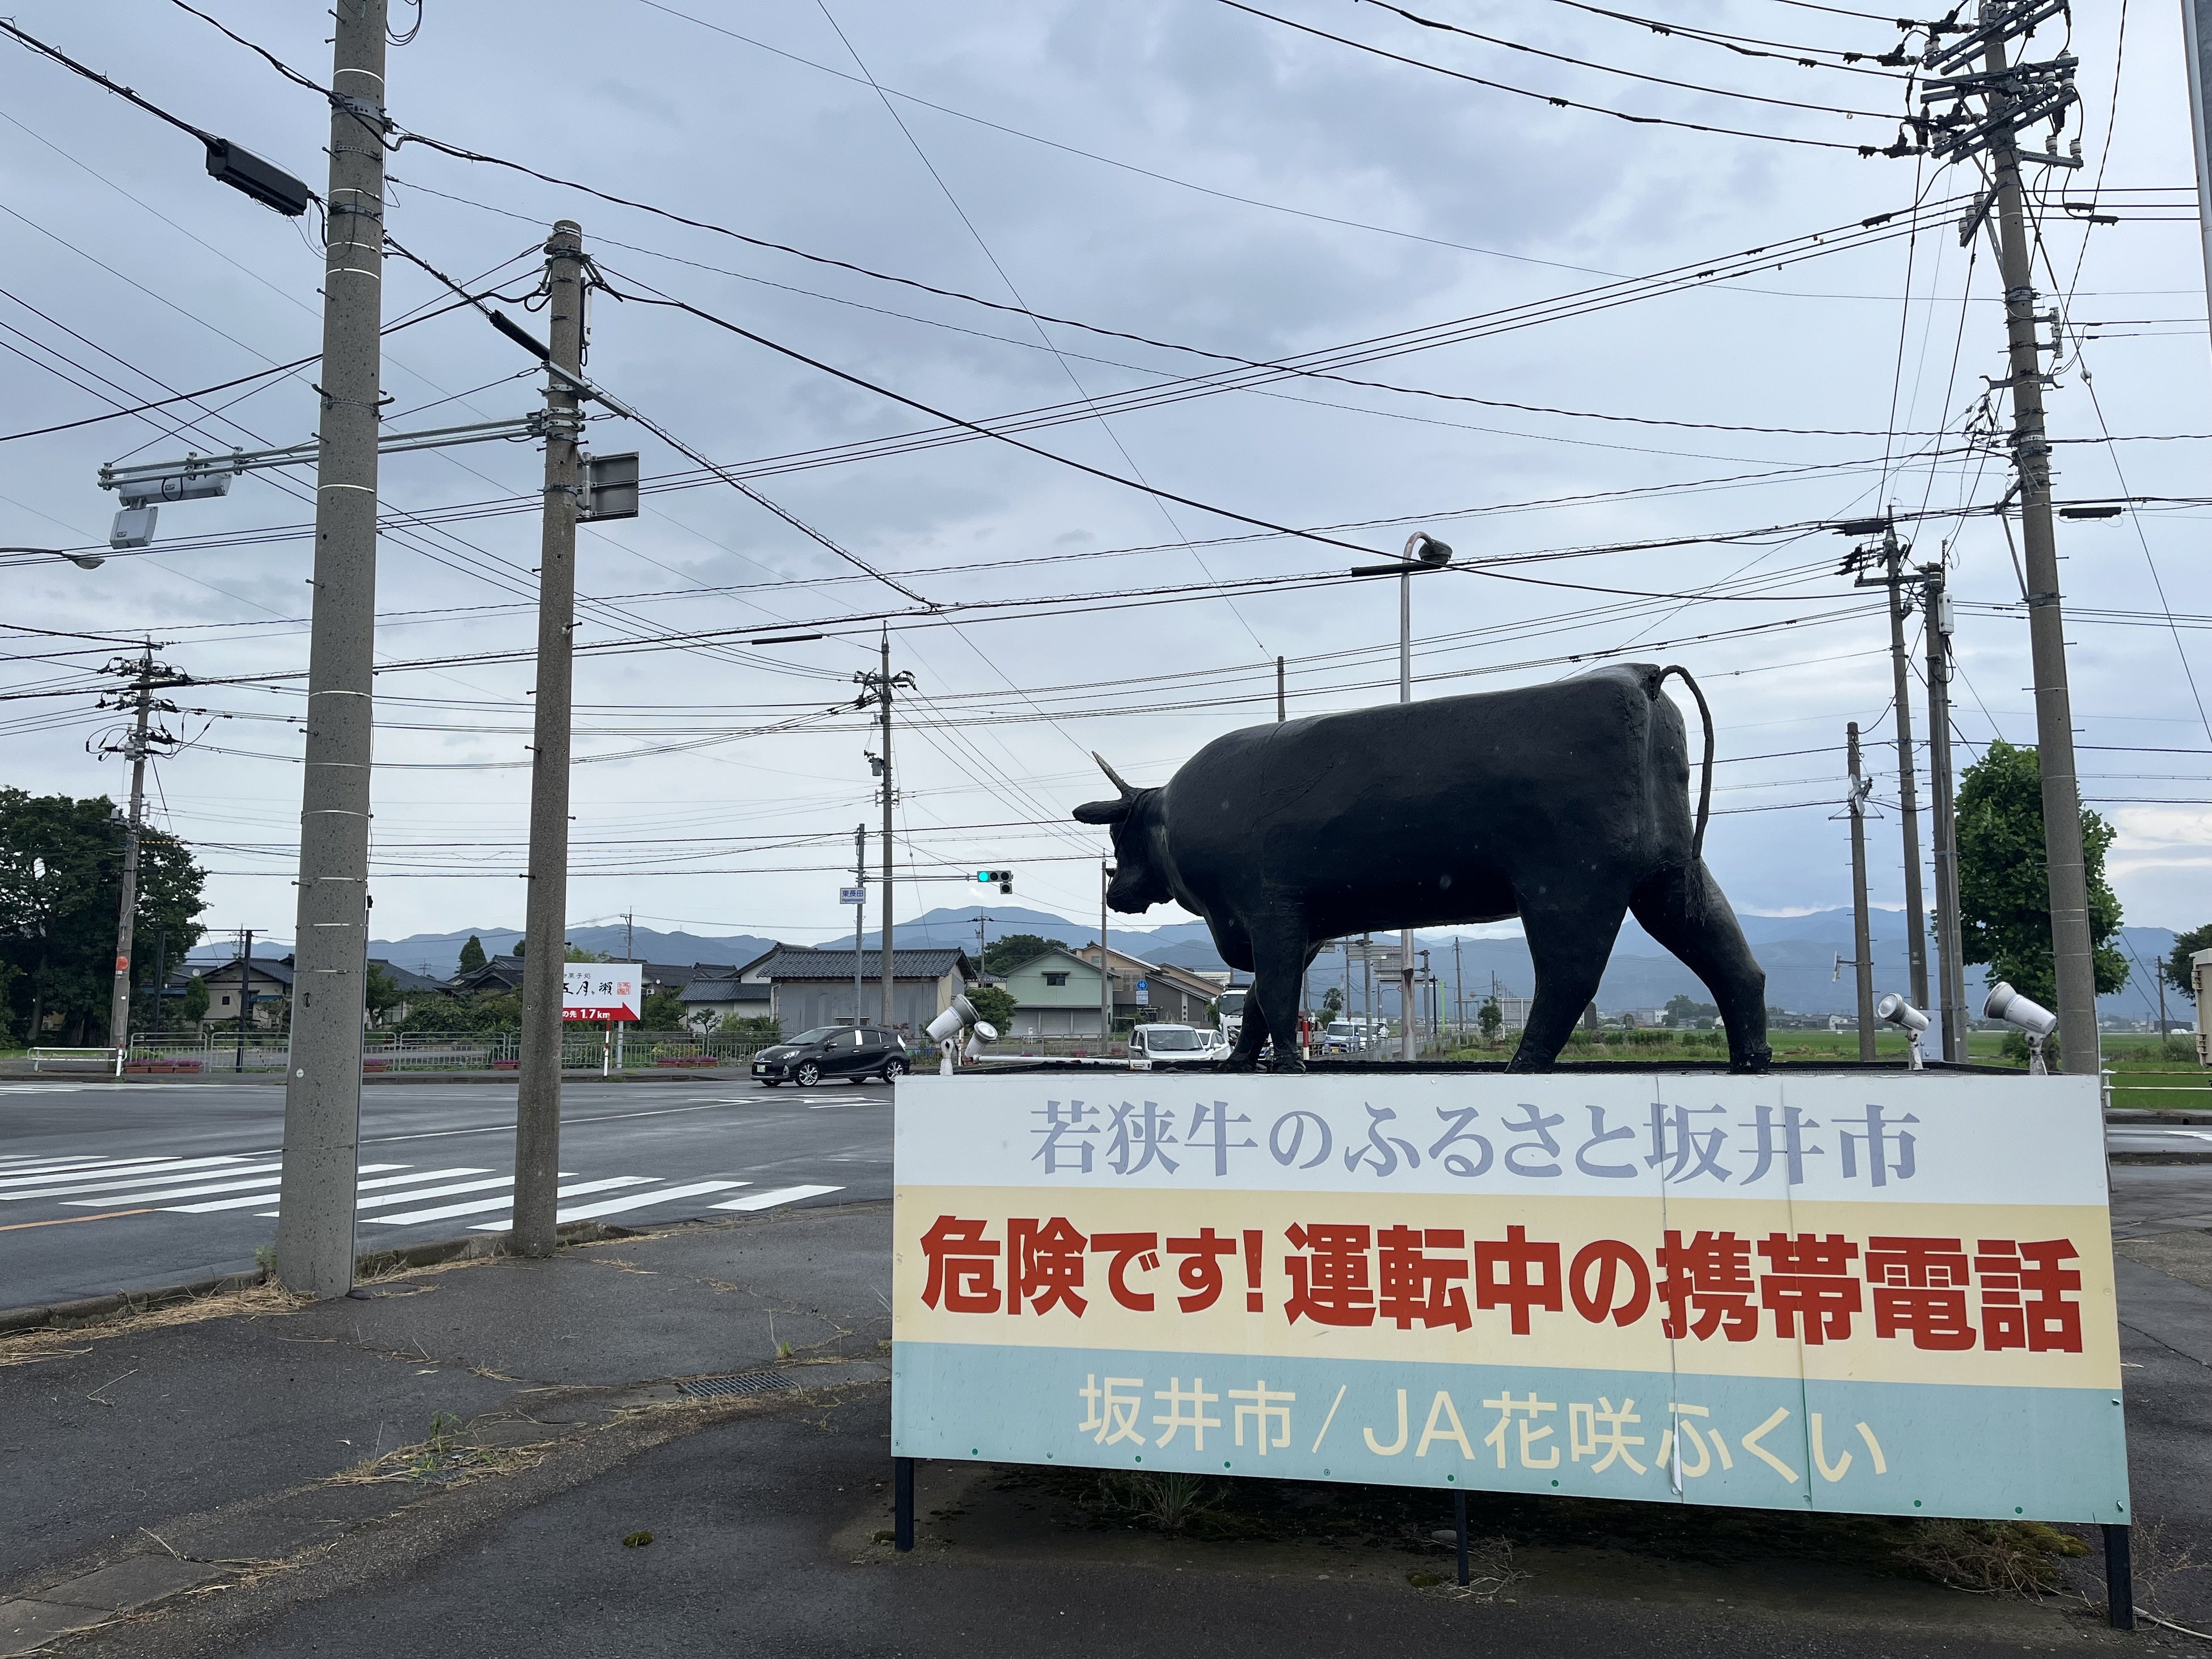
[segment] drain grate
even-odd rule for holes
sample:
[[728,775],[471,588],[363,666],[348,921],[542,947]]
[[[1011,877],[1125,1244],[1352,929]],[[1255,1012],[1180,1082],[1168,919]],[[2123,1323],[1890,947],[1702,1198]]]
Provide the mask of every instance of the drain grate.
[[796,1390],[796,1385],[784,1374],[773,1370],[757,1370],[739,1374],[690,1380],[678,1383],[679,1393],[693,1396],[712,1396]]

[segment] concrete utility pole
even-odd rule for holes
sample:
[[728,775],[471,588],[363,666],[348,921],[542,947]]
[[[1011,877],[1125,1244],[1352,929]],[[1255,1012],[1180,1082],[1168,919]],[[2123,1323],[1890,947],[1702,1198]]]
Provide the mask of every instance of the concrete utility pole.
[[381,300],[385,199],[386,0],[340,0],[333,8],[334,40],[314,558],[295,952],[294,1006],[287,1089],[276,1275],[292,1291],[319,1299],[343,1295],[352,1285],[368,922],[368,857],[370,820]]
[[[238,1018],[234,1070],[239,1075],[243,1073],[249,1008],[251,1000],[250,980],[253,929],[241,930],[242,940],[239,979],[240,1010]],[[295,1002],[299,986],[295,978]]]
[[2212,299],[2212,105],[2208,105],[2207,92],[2212,89],[2212,0],[2181,0],[2187,78],[2191,116],[2191,133],[2197,173],[2201,244],[2205,265],[2208,299]]
[[1893,523],[1886,526],[1882,554],[1889,605],[1904,866],[1905,903],[1911,1000],[1914,1006],[1925,1010],[1929,1004],[1915,762],[1913,751],[1910,666],[1903,625],[1908,607],[1901,562],[1906,548],[1898,541]]
[[876,684],[879,704],[882,751],[882,855],[883,884],[881,907],[881,1019],[887,1030],[896,1026],[895,996],[893,842],[895,796],[892,749],[892,719],[895,684],[890,665],[887,628],[881,635],[879,671]]
[[862,902],[854,905],[854,1024],[857,1029],[863,1022],[863,980],[861,959],[865,909],[866,825],[864,822],[855,827],[855,890],[861,894]]
[[1098,944],[1098,963],[1101,975],[1102,1058],[1106,1057],[1107,1046],[1110,1043],[1112,1019],[1112,990],[1108,954],[1108,894],[1116,867],[1111,860],[1102,860],[1101,896],[1101,924]]
[[1867,797],[1872,784],[1863,778],[1860,728],[1855,720],[1847,726],[1847,757],[1850,796],[1847,806],[1850,820],[1854,910],[1855,969],[1858,1058],[1862,1063],[1871,1063],[1875,1058],[1875,1010],[1864,823]]
[[1951,732],[1949,687],[1953,608],[1946,588],[1943,566],[1939,563],[1923,568],[1929,714],[1929,757],[1931,781],[1932,844],[1936,891],[1936,988],[1942,1025],[1942,1059],[1960,1065],[1966,1062],[1968,1021],[1963,975],[1960,880],[1950,740]]
[[[526,1256],[550,1257],[556,1247],[571,755],[578,451],[583,421],[571,378],[549,372],[545,386],[546,433],[522,1018],[513,1217],[513,1246]],[[558,221],[546,246],[550,368],[580,378],[586,286],[579,224]]]
[[1276,698],[1278,723],[1285,722],[1286,717],[1285,659],[1279,655],[1276,660]]
[[[1407,927],[1400,936],[1400,984],[1401,1001],[1401,1057],[1407,1061],[1417,1060],[1420,1051],[1417,1029],[1414,955],[1415,938],[1413,930]],[[1414,570],[1411,563],[1399,575],[1401,623],[1399,673],[1399,702],[1408,705],[1412,700],[1411,641],[1411,576]]]
[[125,845],[109,1030],[110,1046],[118,1051],[118,1073],[130,1043],[130,1020],[135,921],[140,862],[144,772],[154,675],[150,641],[139,659],[134,685],[135,711],[133,730],[125,751],[131,766],[128,813],[125,823]]
[[[1995,176],[2008,347],[2008,373],[2014,413],[2012,447],[2018,473],[2037,715],[2038,743],[2060,1041],[2064,1070],[2069,1074],[2097,1076],[2100,1067],[2094,961],[2051,500],[2051,444],[2047,437],[2036,327],[2031,246],[2027,228],[2017,134],[2003,121],[1989,151]],[[1985,54],[1985,70],[1995,77],[2008,67],[2004,37],[1992,38]],[[2008,115],[2014,100],[2001,89],[1989,97],[1991,117]]]

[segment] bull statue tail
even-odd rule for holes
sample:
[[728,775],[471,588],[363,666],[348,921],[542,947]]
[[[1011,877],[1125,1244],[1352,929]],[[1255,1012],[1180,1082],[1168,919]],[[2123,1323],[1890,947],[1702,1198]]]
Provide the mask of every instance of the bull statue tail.
[[1692,845],[1692,860],[1701,859],[1703,842],[1710,815],[1710,805],[1715,757],[1715,732],[1708,705],[1695,679],[1686,669],[1678,665],[1664,667],[1656,679],[1650,683],[1655,697],[1668,676],[1679,677],[1689,690],[1698,708],[1704,731],[1704,766]]

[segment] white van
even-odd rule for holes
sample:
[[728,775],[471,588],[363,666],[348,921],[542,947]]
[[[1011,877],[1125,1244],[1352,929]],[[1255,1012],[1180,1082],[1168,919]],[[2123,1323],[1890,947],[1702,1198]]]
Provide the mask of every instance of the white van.
[[1133,1030],[1128,1039],[1128,1059],[1133,1069],[1151,1069],[1155,1060],[1200,1060],[1212,1057],[1214,1049],[1207,1038],[1193,1027],[1178,1024],[1156,1024],[1139,1025]]

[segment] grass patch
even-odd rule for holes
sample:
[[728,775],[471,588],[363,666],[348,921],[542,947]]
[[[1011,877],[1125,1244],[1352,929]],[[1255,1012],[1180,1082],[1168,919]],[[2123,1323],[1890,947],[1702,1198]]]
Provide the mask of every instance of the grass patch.
[[1997,1522],[1969,1520],[1933,1519],[1917,1523],[1917,1534],[1899,1546],[1895,1553],[1905,1565],[1953,1589],[1979,1595],[2037,1597],[2060,1589],[2060,1562],[2088,1554],[2089,1547],[2078,1538],[2041,1522]]

